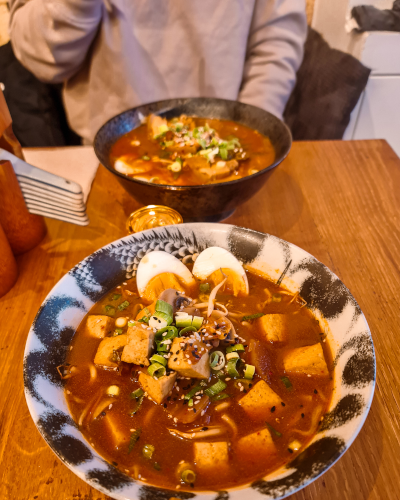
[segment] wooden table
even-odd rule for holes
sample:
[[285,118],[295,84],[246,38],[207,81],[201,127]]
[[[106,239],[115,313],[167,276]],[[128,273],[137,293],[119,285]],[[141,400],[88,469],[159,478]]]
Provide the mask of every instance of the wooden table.
[[[370,413],[362,430],[348,452],[325,475],[290,498],[294,500],[307,499],[329,500],[400,499],[400,309],[399,305],[400,291],[400,160],[385,142],[375,140],[354,142],[313,142],[295,143],[289,157],[272,175],[263,189],[251,200],[239,208],[227,222],[276,235],[302,247],[333,270],[349,288],[365,313],[375,344],[378,371],[376,392]],[[0,302],[0,499],[102,500],[108,497],[90,487],[61,464],[42,439],[29,414],[23,391],[22,363],[25,343],[30,326],[42,301],[59,279],[74,265],[100,247],[125,235],[125,221],[130,212],[138,208],[138,204],[124,192],[113,175],[100,166],[89,198],[88,211],[91,222],[88,227],[80,227],[52,220],[47,221],[48,235],[39,247],[18,258],[20,276],[16,285]]]

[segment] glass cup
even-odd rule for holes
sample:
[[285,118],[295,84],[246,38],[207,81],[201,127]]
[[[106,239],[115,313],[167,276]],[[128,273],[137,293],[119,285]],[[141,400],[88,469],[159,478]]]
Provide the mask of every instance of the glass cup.
[[157,227],[183,223],[183,218],[179,213],[173,209],[165,206],[157,205],[148,205],[137,210],[130,214],[126,224],[127,230],[131,234],[148,229],[151,229]]

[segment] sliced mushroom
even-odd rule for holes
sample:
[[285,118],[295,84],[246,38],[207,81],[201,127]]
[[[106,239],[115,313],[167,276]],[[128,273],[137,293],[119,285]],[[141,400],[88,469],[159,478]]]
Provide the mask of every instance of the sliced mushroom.
[[[184,311],[189,313],[187,314],[192,314],[186,308],[192,301],[191,297],[187,297],[181,292],[173,288],[169,288],[164,291],[160,294],[158,298],[170,304],[173,308],[174,315],[178,311]],[[181,309],[182,305],[184,306],[184,309]],[[192,309],[194,308],[189,308]]]

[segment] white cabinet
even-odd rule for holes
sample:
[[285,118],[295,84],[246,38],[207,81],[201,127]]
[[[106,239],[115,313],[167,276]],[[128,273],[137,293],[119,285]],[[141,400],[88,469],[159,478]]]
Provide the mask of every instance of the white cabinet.
[[355,126],[350,137],[346,136],[345,138],[352,139],[365,139],[382,138],[386,139],[400,158],[400,75],[396,76],[371,76],[369,80],[365,91],[360,99],[361,103],[358,107],[358,113]]
[[359,34],[349,30],[346,24],[350,17],[351,8],[358,4],[370,4],[380,8],[391,8],[392,0],[331,0],[316,0],[312,26],[317,31],[325,38],[332,47],[349,53],[356,57],[366,66],[372,69],[366,88],[352,113],[350,123],[344,134],[344,139],[372,139],[377,138],[386,139],[400,158],[400,33],[386,32],[371,32]]

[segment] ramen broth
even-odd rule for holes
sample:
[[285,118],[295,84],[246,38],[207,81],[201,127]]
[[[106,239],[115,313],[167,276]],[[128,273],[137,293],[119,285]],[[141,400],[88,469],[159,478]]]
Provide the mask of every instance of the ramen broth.
[[[254,272],[246,271],[249,285],[249,295],[235,297],[222,287],[215,302],[226,307],[237,336],[235,345],[243,345],[244,350],[239,352],[241,362],[255,367],[255,375],[249,380],[244,378],[242,368],[238,379],[227,375],[226,368],[218,371],[212,370],[211,378],[204,381],[200,391],[190,398],[193,405],[190,413],[186,396],[201,380],[179,376],[175,386],[163,402],[158,404],[146,397],[135,397],[135,391],[140,390],[139,376],[148,367],[116,361],[119,367],[113,370],[94,365],[94,359],[101,340],[89,334],[87,319],[94,315],[113,315],[106,336],[120,334],[114,323],[118,318],[128,318],[130,322],[135,320],[145,304],[138,294],[135,277],[118,287],[94,305],[79,327],[71,344],[68,359],[69,366],[59,368],[66,379],[65,393],[72,416],[91,445],[109,462],[126,474],[158,487],[191,491],[202,490],[222,490],[247,484],[259,479],[286,464],[301,452],[317,431],[322,416],[329,406],[333,389],[332,375],[333,365],[325,333],[302,299]],[[328,371],[324,376],[285,372],[284,359],[296,348],[321,345]],[[279,403],[271,405],[260,415],[253,419],[240,403],[263,380],[279,399]],[[246,316],[278,314],[285,316],[284,335],[287,340],[283,343],[266,341],[261,322],[263,317],[246,318]],[[221,443],[225,448],[214,457],[214,466],[204,466],[201,455],[202,443]],[[201,303],[208,301],[213,282],[203,282],[199,285],[210,285],[185,290],[187,295]],[[213,398],[203,407],[204,390],[222,380],[227,387]],[[183,423],[177,418],[183,411],[196,417],[193,422]],[[220,435],[202,438],[201,433],[223,428]],[[226,133],[239,126],[232,123],[219,123]],[[186,481],[181,480],[184,467],[195,474]],[[186,439],[173,432],[189,432],[200,437]],[[269,436],[269,445],[259,447],[265,433]],[[106,395],[109,387],[119,388],[117,395]],[[214,347],[211,343],[210,354],[214,351],[226,351],[221,345]],[[241,136],[242,127],[234,132]],[[222,313],[224,307],[215,305]],[[128,139],[124,138],[120,150]]]
[[168,122],[162,126],[171,128],[166,133],[157,134],[162,128],[153,133],[149,123],[141,125],[116,141],[111,150],[110,161],[116,170],[133,178],[154,183],[181,186],[207,184],[230,181],[254,174],[272,164],[275,159],[275,152],[269,138],[246,126],[232,121],[191,117],[182,117],[175,124],[186,124],[188,133],[175,133],[174,123]]

